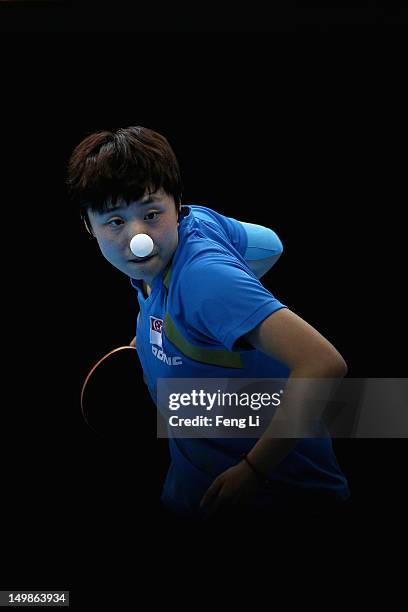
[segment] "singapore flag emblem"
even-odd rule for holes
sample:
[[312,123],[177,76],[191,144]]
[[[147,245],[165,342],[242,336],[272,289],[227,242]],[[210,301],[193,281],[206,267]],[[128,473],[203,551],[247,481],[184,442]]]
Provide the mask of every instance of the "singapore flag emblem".
[[150,315],[150,340],[151,344],[154,344],[162,348],[162,336],[163,320],[157,318]]

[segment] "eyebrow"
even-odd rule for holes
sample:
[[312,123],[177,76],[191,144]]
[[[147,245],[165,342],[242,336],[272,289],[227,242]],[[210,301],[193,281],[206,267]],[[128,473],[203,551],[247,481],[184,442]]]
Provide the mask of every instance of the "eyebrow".
[[[118,207],[115,207],[107,210],[102,213],[103,216],[111,214],[115,212],[124,210],[129,207],[127,206],[122,206]],[[153,199],[153,194],[149,196],[147,200],[143,201],[138,201],[134,203],[141,205],[139,206],[147,206],[147,205],[152,203]]]

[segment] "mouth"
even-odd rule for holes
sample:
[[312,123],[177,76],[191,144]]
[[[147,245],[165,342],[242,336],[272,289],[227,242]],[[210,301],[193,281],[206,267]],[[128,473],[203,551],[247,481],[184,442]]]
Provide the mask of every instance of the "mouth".
[[139,264],[149,261],[157,255],[155,254],[142,258],[135,257],[135,258],[129,260],[130,263],[134,263]]

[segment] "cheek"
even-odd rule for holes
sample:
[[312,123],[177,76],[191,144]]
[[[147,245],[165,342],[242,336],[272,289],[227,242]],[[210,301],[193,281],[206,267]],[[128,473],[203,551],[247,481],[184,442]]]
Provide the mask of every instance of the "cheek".
[[177,247],[178,241],[178,232],[176,227],[168,237],[168,249],[169,251],[173,251]]
[[167,251],[174,249],[177,245],[178,241],[178,233],[177,226],[169,228],[159,236],[156,239],[156,243],[160,245],[162,250]]
[[98,243],[101,252],[105,258],[109,261],[114,261],[115,259],[115,245],[108,241],[99,238]]

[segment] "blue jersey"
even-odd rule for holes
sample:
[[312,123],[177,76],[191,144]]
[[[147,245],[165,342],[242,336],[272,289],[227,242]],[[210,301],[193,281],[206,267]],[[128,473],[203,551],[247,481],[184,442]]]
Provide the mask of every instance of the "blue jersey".
[[[132,285],[137,289],[140,311],[137,321],[137,350],[144,373],[144,379],[157,406],[157,380],[161,378],[287,378],[290,372],[286,365],[243,343],[241,338],[274,312],[286,307],[261,284],[244,259],[247,243],[246,232],[240,222],[222,215],[206,207],[191,205],[182,209],[185,214],[179,225],[179,243],[170,265],[153,280],[150,295],[146,298],[143,293],[142,281],[131,279]],[[163,491],[162,501],[176,512],[188,515],[196,513],[201,498],[216,476],[240,461],[241,453],[248,453],[257,440],[244,438],[218,439],[197,438],[191,439],[170,437],[169,442],[172,460]],[[330,495],[345,499],[350,495],[347,482],[338,465],[329,437],[316,439],[302,439],[282,462],[268,475],[278,491],[284,486],[321,491],[325,488]],[[253,503],[273,503],[273,489],[259,493]]]

